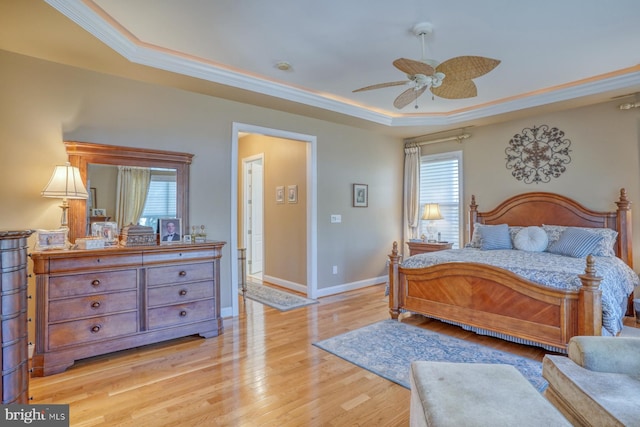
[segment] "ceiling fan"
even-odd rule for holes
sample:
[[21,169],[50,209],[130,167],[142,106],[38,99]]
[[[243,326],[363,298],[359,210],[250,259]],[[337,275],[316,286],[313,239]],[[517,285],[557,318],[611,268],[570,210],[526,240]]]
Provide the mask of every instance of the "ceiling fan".
[[410,87],[400,94],[394,101],[394,106],[399,110],[415,100],[418,109],[417,98],[429,89],[434,96],[450,99],[459,99],[475,97],[477,93],[476,85],[471,79],[482,76],[495,68],[502,61],[479,56],[461,56],[452,58],[439,64],[435,60],[425,59],[425,36],[431,33],[433,28],[430,22],[416,24],[413,29],[414,34],[421,37],[422,43],[422,57],[420,61],[404,58],[397,59],[392,63],[395,67],[406,74],[408,80],[376,84],[357,89],[352,92],[358,92],[394,86],[409,85]]

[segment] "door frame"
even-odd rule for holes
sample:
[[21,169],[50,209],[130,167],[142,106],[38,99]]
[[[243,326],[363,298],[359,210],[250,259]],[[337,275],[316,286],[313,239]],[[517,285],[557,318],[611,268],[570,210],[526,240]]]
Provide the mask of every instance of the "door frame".
[[[262,184],[262,199],[264,202],[264,153],[260,153],[242,159],[242,174],[244,182],[242,194],[243,194],[243,233],[242,237],[244,241],[242,242],[244,247],[248,249],[247,241],[252,239],[248,236],[247,231],[250,227],[249,227],[247,211],[249,198],[247,184],[247,167],[248,163],[253,163],[258,160],[261,162],[263,170],[260,177]],[[261,222],[264,224],[264,203],[262,203],[260,207]],[[246,259],[248,263],[253,260],[253,257],[249,257],[249,251],[247,251]],[[262,250],[261,261],[264,265],[264,250]],[[260,278],[262,278],[264,268],[262,268],[260,274]],[[247,277],[251,276],[248,268],[247,270]],[[252,199],[252,210],[255,205]],[[255,175],[252,172],[252,180]],[[261,247],[264,248],[264,243]]]
[[279,138],[295,140],[307,143],[306,152],[307,210],[306,214],[307,232],[307,298],[317,299],[317,137],[315,136],[237,122],[232,122],[231,171],[231,234],[230,239],[231,273],[231,289],[232,315],[236,317],[239,313],[238,284],[238,264],[237,259],[238,247],[238,147],[239,133],[252,133]]

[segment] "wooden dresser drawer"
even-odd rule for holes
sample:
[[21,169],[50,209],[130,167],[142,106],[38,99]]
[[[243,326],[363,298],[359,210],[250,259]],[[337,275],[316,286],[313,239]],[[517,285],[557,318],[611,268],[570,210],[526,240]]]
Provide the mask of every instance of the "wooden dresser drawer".
[[138,271],[134,269],[129,270],[111,271],[98,271],[91,273],[49,277],[49,298],[52,299],[93,294],[123,290],[136,289],[138,280]]
[[25,310],[12,316],[6,315],[3,316],[1,332],[2,333],[1,338],[2,343],[6,343],[15,340],[27,337],[27,310]]
[[213,263],[197,263],[193,264],[186,264],[147,268],[147,283],[149,287],[170,284],[176,284],[196,281],[209,280],[213,280],[214,274],[214,268]]
[[194,302],[148,309],[148,321],[149,329],[153,329],[176,326],[183,324],[206,320],[215,318],[214,299],[209,299]]
[[77,271],[85,269],[101,269],[117,267],[138,266],[142,264],[142,254],[119,254],[115,253],[88,255],[84,252],[83,256],[70,256],[65,258],[53,257],[49,260],[49,274],[54,274],[58,272]]
[[54,322],[77,319],[85,317],[98,316],[124,311],[133,310],[137,310],[138,304],[138,295],[136,290],[107,294],[99,294],[76,298],[54,300],[49,302],[49,322]]
[[160,286],[149,288],[148,293],[148,305],[151,307],[162,305],[167,305],[203,299],[214,298],[214,281],[202,281],[204,282],[187,283],[179,285]]
[[60,323],[49,325],[49,333],[48,348],[52,350],[61,347],[82,344],[89,342],[99,341],[124,335],[135,334],[138,330],[138,318],[136,312],[129,312],[112,315]]
[[163,250],[165,248],[169,249],[170,245],[164,245],[164,248],[162,247],[158,250],[153,252],[148,251],[143,254],[143,261],[144,265],[148,265],[158,263],[183,262],[189,262],[193,260],[213,260],[216,256],[220,257],[219,249],[213,248],[197,248],[193,247],[185,248],[180,248],[176,250]]

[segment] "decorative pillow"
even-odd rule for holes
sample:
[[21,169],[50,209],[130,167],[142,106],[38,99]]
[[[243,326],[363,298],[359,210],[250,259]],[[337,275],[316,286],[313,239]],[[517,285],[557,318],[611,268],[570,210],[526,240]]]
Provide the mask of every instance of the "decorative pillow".
[[[480,231],[483,227],[487,227],[488,225],[478,223],[474,223],[474,230],[473,235],[470,241],[464,246],[470,248],[481,248],[481,236]],[[516,226],[508,226],[509,233],[512,244],[516,234],[524,227]]]
[[512,244],[507,224],[502,224],[498,225],[483,225],[479,230],[481,238],[481,244],[480,248],[483,250],[512,249]]
[[548,252],[578,258],[586,257],[587,255],[592,254],[597,246],[603,238],[603,237],[588,230],[572,227],[568,227],[561,235],[559,239],[548,248]]
[[547,234],[549,239],[548,248],[550,248],[553,244],[559,240],[563,232],[567,229],[572,228],[589,231],[602,237],[602,239],[598,244],[592,253],[594,256],[615,257],[615,246],[618,233],[617,231],[607,228],[572,227],[552,225],[543,225],[543,228]]
[[533,252],[540,252],[545,251],[548,245],[548,238],[547,234],[543,228],[535,226],[530,226],[521,229],[516,235],[513,241],[515,249]]

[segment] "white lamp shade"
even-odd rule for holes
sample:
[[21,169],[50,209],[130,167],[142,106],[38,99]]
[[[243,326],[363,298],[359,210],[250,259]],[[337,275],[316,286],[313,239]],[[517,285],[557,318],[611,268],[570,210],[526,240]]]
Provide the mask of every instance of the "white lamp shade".
[[56,198],[83,199],[88,199],[88,193],[82,181],[79,169],[72,166],[67,161],[66,165],[57,165],[49,182],[40,195],[44,197]]
[[435,203],[426,203],[423,212],[422,219],[427,220],[439,220],[443,219],[443,217],[441,213],[439,208],[439,204]]

